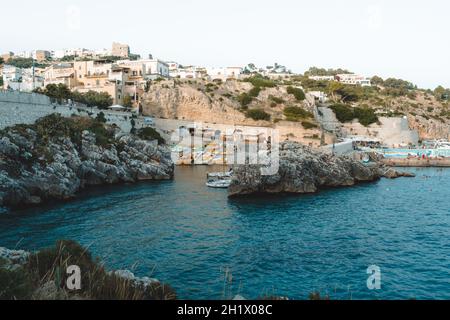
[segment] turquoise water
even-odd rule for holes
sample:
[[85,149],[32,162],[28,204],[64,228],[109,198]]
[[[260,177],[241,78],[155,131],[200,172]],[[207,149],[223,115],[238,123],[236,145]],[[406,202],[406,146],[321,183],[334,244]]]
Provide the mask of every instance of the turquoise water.
[[[179,297],[188,299],[223,298],[239,293],[249,298],[270,294],[287,296],[293,299],[305,299],[312,290],[327,293],[336,299],[450,299],[450,169],[415,169],[417,178],[390,180],[384,179],[376,183],[323,191],[317,195],[264,197],[235,200],[228,200],[224,190],[208,189],[204,186],[206,167],[177,168],[175,181],[154,182],[105,188],[101,191],[88,191],[74,202],[15,212],[3,211],[0,215],[0,246],[32,250],[52,245],[56,239],[67,238],[76,240],[89,247],[94,254],[104,259],[109,269],[128,268],[140,276],[149,275],[170,283],[176,290]],[[367,290],[367,267],[374,264],[381,268],[381,291]],[[231,277],[224,281],[226,269]]]

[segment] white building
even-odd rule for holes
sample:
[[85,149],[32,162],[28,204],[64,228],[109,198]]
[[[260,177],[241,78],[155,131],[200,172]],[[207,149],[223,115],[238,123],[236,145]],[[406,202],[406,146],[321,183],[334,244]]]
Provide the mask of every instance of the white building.
[[142,74],[138,74],[135,76],[143,76],[147,80],[153,80],[159,78],[159,77],[168,78],[170,77],[169,66],[166,62],[158,59],[143,59],[134,61],[128,60],[121,60],[117,61],[117,65],[128,66],[134,68],[138,67],[140,70],[142,66]]
[[170,71],[170,76],[171,78],[190,79],[198,79],[206,77],[207,73],[206,69],[202,67],[190,66],[182,66],[184,67],[179,67],[178,69]]
[[314,97],[314,99],[320,102],[320,103],[324,103],[328,101],[328,97],[324,92],[320,91],[311,91],[307,93]]
[[214,80],[219,79],[224,81],[228,79],[238,79],[242,76],[241,75],[243,69],[240,67],[221,67],[217,68],[207,68],[206,70],[207,74],[211,80]]
[[333,76],[309,76],[309,79],[317,81],[334,81],[335,79],[335,77]]
[[33,74],[33,68],[25,69],[21,69],[14,66],[5,65],[3,69],[3,88],[21,91],[31,92],[36,88],[44,86],[44,79],[41,77]]
[[354,74],[339,74],[335,76],[336,80],[342,83],[352,85],[371,86],[371,80],[363,76]]

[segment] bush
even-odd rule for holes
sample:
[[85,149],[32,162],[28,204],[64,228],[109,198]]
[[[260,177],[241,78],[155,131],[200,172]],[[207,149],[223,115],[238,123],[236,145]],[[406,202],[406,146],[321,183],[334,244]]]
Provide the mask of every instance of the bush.
[[282,113],[286,116],[286,120],[291,121],[298,121],[302,119],[311,118],[313,117],[313,114],[301,108],[297,107],[289,106],[291,107],[285,107]]
[[155,129],[150,127],[146,127],[138,130],[137,134],[139,137],[140,138],[146,140],[157,140],[159,144],[165,144],[165,141],[161,136]]
[[261,87],[261,88],[265,87],[269,88],[274,87],[276,87],[276,82],[266,77],[263,77],[259,75],[258,75],[247,78],[243,81],[248,82],[249,82],[255,87]]
[[350,106],[343,104],[338,103],[336,104],[330,106],[330,107],[334,112],[338,120],[343,123],[352,121],[355,117],[353,110]]
[[341,122],[349,122],[357,118],[362,125],[367,126],[378,121],[378,118],[373,109],[367,107],[363,108],[359,107],[353,108],[350,106],[343,104],[335,104],[330,106],[336,115],[337,119]]
[[259,87],[255,87],[253,88],[249,91],[248,95],[252,97],[258,97],[261,91],[261,88]]
[[270,115],[263,110],[261,109],[251,109],[246,112],[246,116],[254,120],[259,120],[270,121]]
[[33,281],[31,275],[27,271],[22,268],[20,268],[13,270],[9,270],[1,268],[1,262],[0,264],[0,300],[9,300],[26,299],[30,299],[32,291],[33,285]]
[[307,121],[302,121],[301,123],[304,128],[306,129],[310,129],[317,128],[318,126],[317,124]]
[[[176,299],[176,294],[170,286],[160,283],[156,283],[145,287],[141,285],[137,285],[128,279],[123,278],[107,272],[98,260],[94,260],[89,252],[76,242],[68,240],[58,240],[55,246],[31,255],[23,270],[15,277],[11,278],[12,274],[8,274],[10,280],[15,280],[14,291],[9,290],[6,295],[6,298],[12,298],[18,295],[21,298],[28,298],[35,288],[30,288],[31,281],[26,278],[28,274],[33,276],[35,287],[43,283],[52,281],[64,292],[67,279],[66,271],[68,266],[73,265],[79,266],[81,270],[81,289],[73,293],[84,298],[91,299],[124,300],[160,300]],[[24,290],[18,291],[17,285],[21,283],[25,284]],[[3,288],[2,273],[0,268],[0,287]],[[70,296],[72,292],[65,292]]]
[[269,100],[270,100],[277,104],[282,104],[286,102],[281,98],[271,95],[269,95]]
[[237,100],[240,102],[241,106],[245,108],[246,107],[252,102],[253,98],[247,93],[243,93],[238,96]]
[[294,95],[297,101],[302,101],[306,98],[305,95],[305,94],[302,89],[290,86],[288,87],[287,88],[287,93],[290,94]]

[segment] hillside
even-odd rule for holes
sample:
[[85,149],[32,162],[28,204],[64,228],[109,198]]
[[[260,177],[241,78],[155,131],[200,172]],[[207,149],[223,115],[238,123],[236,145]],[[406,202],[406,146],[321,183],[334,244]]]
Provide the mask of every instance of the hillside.
[[314,101],[305,96],[304,92],[288,80],[271,80],[260,77],[251,77],[245,80],[209,81],[201,79],[189,80],[178,79],[155,81],[151,84],[143,98],[143,114],[159,118],[234,125],[267,126],[279,129],[283,140],[293,140],[316,146],[320,144],[320,130],[319,125],[314,118]]
[[[280,127],[285,131],[292,130],[293,140],[304,142],[303,136],[309,138],[314,136],[317,144],[317,136],[321,134],[318,124],[314,116],[314,99],[308,92],[319,91],[326,93],[329,98],[327,105],[333,107],[337,104],[339,108],[333,108],[336,114],[338,120],[344,124],[358,122],[365,126],[379,123],[379,118],[384,117],[390,118],[407,117],[410,129],[418,131],[420,140],[450,138],[450,112],[449,101],[438,97],[436,92],[419,89],[409,82],[398,79],[390,79],[384,80],[378,77],[373,78],[373,86],[369,87],[346,85],[333,81],[317,81],[309,79],[306,72],[304,76],[293,76],[272,80],[258,76],[252,76],[245,80],[211,81],[200,79],[191,80],[181,79],[154,81],[149,87],[143,99],[143,114],[161,118],[215,123]],[[284,137],[289,140],[289,133]],[[298,134],[299,129],[302,133]]]

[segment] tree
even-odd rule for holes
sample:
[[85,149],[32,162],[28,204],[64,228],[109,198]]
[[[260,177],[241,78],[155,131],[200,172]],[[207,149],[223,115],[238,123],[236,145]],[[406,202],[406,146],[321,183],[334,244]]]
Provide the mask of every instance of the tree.
[[382,86],[384,84],[384,80],[381,77],[377,76],[373,76],[371,80],[371,83],[374,85],[378,86]]
[[4,64],[4,60],[3,57],[0,57],[0,65],[3,65]]
[[332,97],[333,102],[334,101],[337,101],[337,96],[338,92],[345,86],[341,83],[336,81],[333,81],[328,84],[327,91]]
[[131,96],[127,94],[123,98],[123,106],[127,108],[132,108],[133,106],[133,102]]

